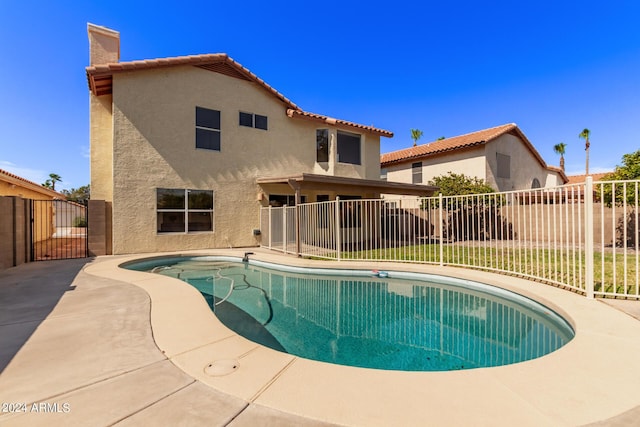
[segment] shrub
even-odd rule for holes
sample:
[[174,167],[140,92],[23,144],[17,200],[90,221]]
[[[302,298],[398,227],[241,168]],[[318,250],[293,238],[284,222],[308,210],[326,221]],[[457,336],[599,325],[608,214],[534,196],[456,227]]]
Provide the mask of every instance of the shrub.
[[81,216],[78,216],[74,218],[73,223],[73,227],[87,227],[87,221],[85,217]]

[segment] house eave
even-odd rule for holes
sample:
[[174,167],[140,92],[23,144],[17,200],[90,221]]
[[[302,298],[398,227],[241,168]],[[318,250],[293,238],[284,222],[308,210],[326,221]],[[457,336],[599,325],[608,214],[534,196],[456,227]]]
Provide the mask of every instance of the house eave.
[[21,187],[31,191],[33,191],[52,198],[52,199],[67,200],[65,195],[54,190],[49,189],[38,184],[3,170],[0,170],[0,180],[4,181],[8,183],[17,187]]
[[403,195],[426,196],[433,195],[438,189],[438,187],[425,185],[411,184],[378,180],[353,178],[303,173],[289,176],[271,177],[260,177],[256,179],[256,183],[261,186],[279,184],[283,184],[303,190],[323,190],[341,192],[375,193]]
[[363,125],[314,113],[306,112],[301,110],[287,109],[287,116],[293,118],[298,118],[311,121],[325,125],[351,130],[364,131],[368,133],[389,138],[393,137],[393,132],[371,126]]

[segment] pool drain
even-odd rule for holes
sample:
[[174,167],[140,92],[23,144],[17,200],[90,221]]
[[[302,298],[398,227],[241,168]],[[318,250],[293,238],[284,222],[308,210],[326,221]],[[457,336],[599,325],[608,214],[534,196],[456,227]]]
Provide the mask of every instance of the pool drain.
[[204,371],[207,375],[212,376],[222,376],[227,375],[236,371],[239,367],[239,361],[236,359],[219,359],[221,360],[216,360],[204,367]]

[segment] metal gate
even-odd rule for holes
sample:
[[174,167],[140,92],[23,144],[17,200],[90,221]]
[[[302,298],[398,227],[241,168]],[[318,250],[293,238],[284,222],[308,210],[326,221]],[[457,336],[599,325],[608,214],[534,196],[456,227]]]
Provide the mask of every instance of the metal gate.
[[88,256],[87,226],[88,222],[87,208],[85,205],[73,202],[60,200],[33,200],[31,221],[32,227],[32,244],[31,257],[33,261],[60,259],[81,258]]

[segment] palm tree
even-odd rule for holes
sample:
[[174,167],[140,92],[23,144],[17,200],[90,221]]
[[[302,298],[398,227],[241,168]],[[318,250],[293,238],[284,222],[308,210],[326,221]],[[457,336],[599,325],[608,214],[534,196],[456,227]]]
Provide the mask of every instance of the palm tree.
[[586,128],[577,136],[580,138],[585,139],[586,162],[586,175],[589,175],[589,155],[590,141],[589,143],[590,130]]
[[417,141],[422,137],[423,133],[421,130],[417,129],[411,129],[411,136],[412,138],[414,143],[413,144],[414,148],[417,144]]
[[62,182],[62,181],[61,177],[58,174],[53,173],[49,174],[50,180],[48,180],[46,181],[51,183],[51,189],[55,191],[55,183],[58,182]]
[[560,155],[560,166],[563,172],[565,170],[565,166],[564,155],[566,151],[566,144],[562,142],[555,145],[554,145],[553,149],[556,154]]

